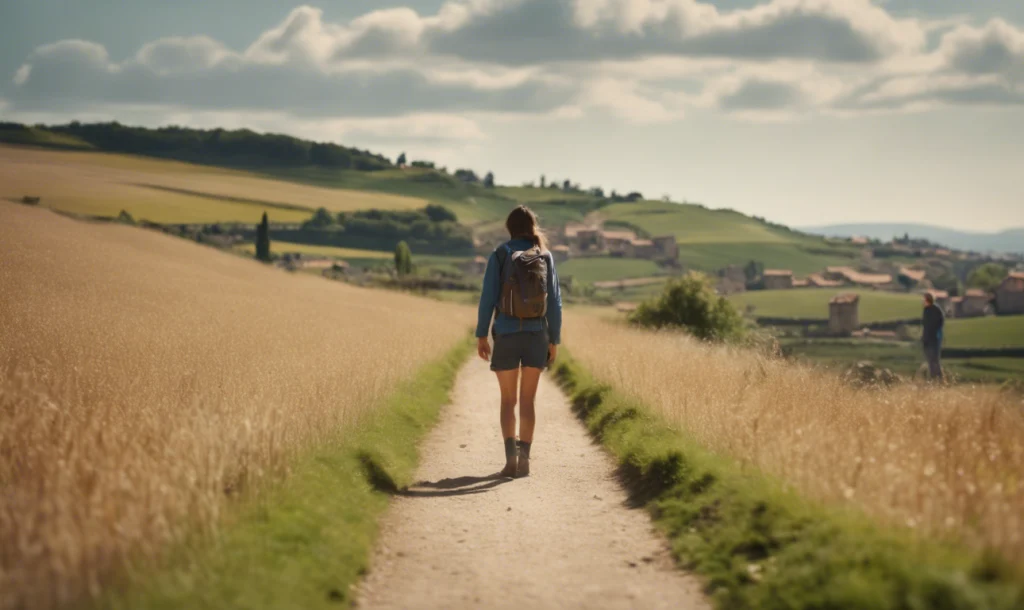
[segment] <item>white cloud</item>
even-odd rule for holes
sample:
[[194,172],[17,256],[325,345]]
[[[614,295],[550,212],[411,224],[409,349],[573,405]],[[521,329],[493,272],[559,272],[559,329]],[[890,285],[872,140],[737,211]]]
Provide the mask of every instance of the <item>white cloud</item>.
[[[166,38],[150,42],[129,58],[114,61],[101,44],[69,39],[37,48],[14,75],[9,110],[72,113],[105,106],[171,108],[177,112],[271,114],[299,120],[358,121],[363,133],[380,137],[389,122],[419,129],[447,129],[467,140],[482,137],[478,119],[459,123],[459,117],[488,115],[489,120],[554,117],[575,118],[596,111],[636,124],[681,120],[691,108],[714,110],[742,118],[795,118],[818,112],[872,112],[950,104],[1017,104],[1024,75],[1024,31],[1000,20],[982,26],[895,18],[879,3],[868,0],[770,0],[750,8],[726,11],[696,0],[461,0],[447,3],[435,15],[421,15],[410,8],[389,8],[337,23],[325,20],[322,10],[302,5],[239,51],[206,36]],[[942,33],[937,48],[926,49],[927,32]]]
[[27,81],[31,74],[31,65],[27,64],[23,64],[16,72],[13,78],[13,83],[18,86],[23,85]]

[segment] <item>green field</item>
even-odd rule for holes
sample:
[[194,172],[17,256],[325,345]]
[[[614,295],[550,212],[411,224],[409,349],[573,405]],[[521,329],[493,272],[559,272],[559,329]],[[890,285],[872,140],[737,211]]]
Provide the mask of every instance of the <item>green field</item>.
[[[334,258],[346,261],[354,268],[365,268],[392,264],[394,253],[390,251],[371,250],[302,244],[278,241],[274,241],[271,245],[271,252],[278,255],[289,252],[295,252],[310,256]],[[430,269],[441,269],[452,271],[458,268],[459,263],[466,261],[467,257],[431,255],[417,255],[413,252],[413,263],[419,267]],[[234,251],[248,255],[255,255],[255,246],[252,242],[235,245]]]
[[660,272],[658,265],[652,261],[644,259],[616,258],[605,257],[571,259],[557,265],[557,272],[560,277],[571,276],[575,282],[592,283],[596,281],[604,281],[653,276]]
[[[899,374],[912,377],[922,372],[925,362],[920,346],[916,341],[904,342],[865,341],[841,339],[780,339],[783,348],[794,357],[842,370],[861,361],[869,361],[878,366],[888,368]],[[1008,358],[945,358],[942,363],[958,380],[966,382],[1001,382],[1011,380],[1024,381],[1024,359]]]
[[945,347],[968,348],[1024,347],[1024,314],[1016,316],[992,316],[980,318],[958,319],[951,319],[947,320],[944,336],[944,343]]
[[799,275],[821,270],[828,265],[850,264],[856,254],[856,250],[840,245],[828,244],[824,239],[801,234],[765,223],[734,211],[708,209],[700,205],[645,201],[633,203],[617,203],[600,208],[598,215],[605,220],[628,224],[650,235],[674,234],[680,245],[680,260],[685,267],[707,271],[717,270],[731,264],[742,265],[753,259],[759,261],[766,267],[790,269]]
[[866,323],[920,317],[923,306],[919,295],[903,293],[893,293],[861,289],[823,289],[813,288],[806,289],[750,291],[730,296],[729,300],[743,312],[747,306],[754,306],[753,315],[759,317],[815,318],[827,319],[829,315],[828,301],[837,294],[852,292],[860,295],[859,320]]

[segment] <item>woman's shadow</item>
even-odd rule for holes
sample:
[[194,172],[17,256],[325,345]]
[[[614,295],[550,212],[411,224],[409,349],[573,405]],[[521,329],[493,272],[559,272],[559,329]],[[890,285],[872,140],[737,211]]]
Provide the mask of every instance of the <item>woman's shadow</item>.
[[498,486],[512,481],[513,479],[499,476],[499,472],[484,476],[464,476],[452,478],[445,478],[434,482],[428,481],[422,481],[415,483],[404,489],[396,491],[396,495],[407,497],[446,497],[485,493]]

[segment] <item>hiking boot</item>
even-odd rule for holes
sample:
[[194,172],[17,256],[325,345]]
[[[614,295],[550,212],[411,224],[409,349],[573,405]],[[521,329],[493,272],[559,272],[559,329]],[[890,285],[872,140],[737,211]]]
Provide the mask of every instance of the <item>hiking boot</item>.
[[525,443],[517,439],[516,444],[518,462],[517,467],[517,477],[524,477],[529,476],[530,464],[530,459],[529,452],[531,443]]
[[507,461],[506,465],[503,470],[499,474],[499,476],[505,478],[515,478],[517,474],[518,467],[519,467],[517,459],[513,457],[510,461]]
[[524,457],[520,456],[518,459],[517,469],[516,470],[516,477],[519,478],[529,476],[530,466],[529,467],[530,461],[529,457]]

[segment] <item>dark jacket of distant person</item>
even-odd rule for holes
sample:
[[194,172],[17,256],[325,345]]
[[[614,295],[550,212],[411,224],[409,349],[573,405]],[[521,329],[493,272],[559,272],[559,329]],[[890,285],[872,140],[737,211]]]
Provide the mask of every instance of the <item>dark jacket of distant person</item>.
[[928,305],[924,309],[922,319],[922,343],[926,346],[936,346],[941,344],[945,317],[940,307],[933,303]]

